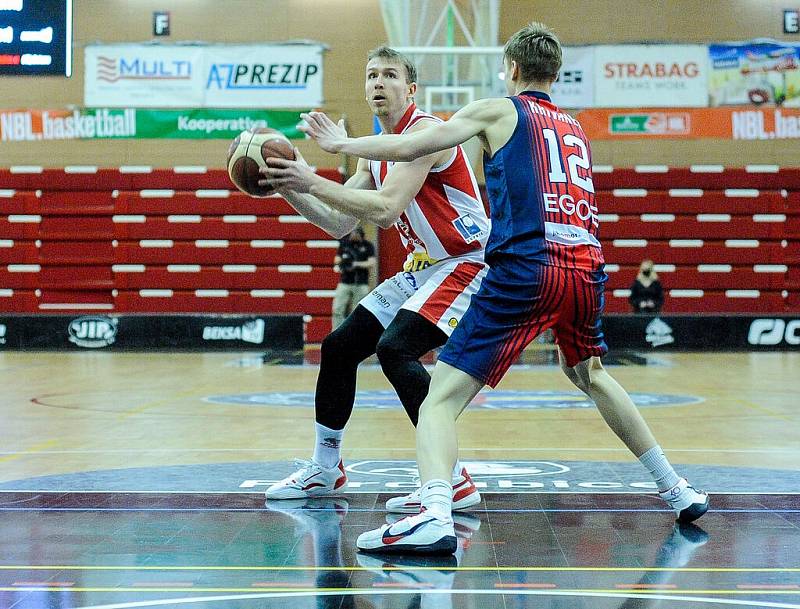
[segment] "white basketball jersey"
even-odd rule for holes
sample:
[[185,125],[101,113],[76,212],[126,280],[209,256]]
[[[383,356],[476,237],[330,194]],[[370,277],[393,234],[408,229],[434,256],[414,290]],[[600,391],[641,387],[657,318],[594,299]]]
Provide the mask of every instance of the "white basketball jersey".
[[[443,259],[470,254],[481,260],[490,231],[490,221],[481,200],[477,182],[462,147],[457,146],[453,155],[446,163],[431,169],[422,187],[395,224],[408,255],[404,270],[420,270]],[[443,121],[439,118],[421,111],[412,104],[396,127],[394,133],[403,133],[420,120]],[[376,187],[380,189],[395,163],[384,161],[370,161],[369,165]]]

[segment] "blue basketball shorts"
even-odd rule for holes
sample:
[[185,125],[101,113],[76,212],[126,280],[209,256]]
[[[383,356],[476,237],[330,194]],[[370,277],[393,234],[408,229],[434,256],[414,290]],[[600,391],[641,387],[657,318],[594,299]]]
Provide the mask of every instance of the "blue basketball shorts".
[[592,271],[544,265],[517,259],[501,259],[492,263],[478,291],[473,295],[468,309],[440,354],[439,360],[467,373],[485,384],[495,387],[512,364],[516,362],[526,346],[547,329],[551,329],[568,366],[572,367],[592,356],[602,356],[608,352],[601,326],[601,317],[604,307],[604,285],[608,278],[603,270]]

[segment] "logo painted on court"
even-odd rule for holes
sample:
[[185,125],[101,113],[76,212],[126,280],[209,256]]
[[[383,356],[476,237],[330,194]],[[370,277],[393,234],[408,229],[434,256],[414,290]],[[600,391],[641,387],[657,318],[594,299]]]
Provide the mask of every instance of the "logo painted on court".
[[[468,470],[473,479],[544,476],[563,474],[571,470],[568,466],[548,461],[476,461],[462,463]],[[348,474],[355,473],[363,475],[411,480],[416,480],[419,475],[415,462],[390,460],[384,461],[375,461],[369,460],[352,463],[346,467]]]
[[[471,404],[471,408],[522,410],[594,408],[594,403],[582,392],[554,391],[534,391],[490,390],[479,393]],[[205,401],[218,404],[235,404],[251,406],[308,407],[314,406],[314,392],[271,392],[261,393],[233,394],[208,396]],[[702,397],[687,395],[644,393],[630,393],[632,400],[638,407],[674,406],[700,403],[704,401]],[[355,408],[387,409],[402,408],[396,393],[392,390],[357,391],[355,404]]]

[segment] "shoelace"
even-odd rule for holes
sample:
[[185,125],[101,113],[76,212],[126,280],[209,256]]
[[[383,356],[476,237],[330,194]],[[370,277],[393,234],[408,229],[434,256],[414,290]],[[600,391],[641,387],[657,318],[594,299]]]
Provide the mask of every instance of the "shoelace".
[[319,467],[312,460],[308,460],[296,458],[293,461],[295,466],[300,468],[298,472],[292,477],[303,479],[315,468]]

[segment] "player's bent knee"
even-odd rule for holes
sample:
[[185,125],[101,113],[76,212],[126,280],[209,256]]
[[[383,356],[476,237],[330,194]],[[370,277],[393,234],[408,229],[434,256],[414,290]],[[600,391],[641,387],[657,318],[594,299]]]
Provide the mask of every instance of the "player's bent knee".
[[572,368],[568,367],[565,360],[562,355],[560,359],[562,369],[568,378],[582,391],[588,394],[592,389],[597,373],[604,370],[600,362],[599,358],[593,357],[580,362]]
[[383,368],[388,364],[396,363],[404,358],[405,350],[403,342],[394,337],[389,337],[385,332],[377,344],[376,351],[376,355]]
[[347,358],[349,354],[353,352],[353,333],[348,324],[344,323],[323,339],[321,346],[321,357],[326,359],[331,358]]

